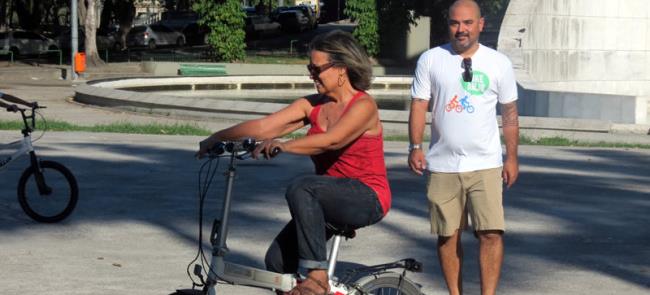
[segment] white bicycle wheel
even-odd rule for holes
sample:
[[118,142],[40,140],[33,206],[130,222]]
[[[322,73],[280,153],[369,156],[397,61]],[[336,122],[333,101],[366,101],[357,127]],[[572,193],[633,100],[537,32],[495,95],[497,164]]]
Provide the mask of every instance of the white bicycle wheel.
[[381,272],[363,277],[356,281],[355,285],[356,287],[348,294],[355,295],[366,295],[370,294],[377,295],[421,295],[420,287],[416,284],[400,274],[393,272]]

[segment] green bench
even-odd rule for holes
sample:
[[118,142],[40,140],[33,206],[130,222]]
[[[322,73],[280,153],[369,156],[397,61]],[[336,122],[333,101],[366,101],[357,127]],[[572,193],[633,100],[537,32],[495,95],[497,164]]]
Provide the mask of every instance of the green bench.
[[227,75],[226,70],[224,65],[208,64],[181,64],[178,71],[178,75],[183,76],[214,76]]

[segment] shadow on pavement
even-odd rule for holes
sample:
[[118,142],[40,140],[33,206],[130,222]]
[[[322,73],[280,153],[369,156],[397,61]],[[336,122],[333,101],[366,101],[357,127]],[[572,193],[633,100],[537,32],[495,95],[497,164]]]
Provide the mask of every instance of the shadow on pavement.
[[[505,291],[532,290],[546,283],[538,278],[554,268],[594,272],[642,287],[650,287],[650,251],[647,246],[650,241],[648,226],[650,207],[650,161],[647,153],[634,150],[551,148],[534,147],[528,151],[522,149],[520,178],[516,186],[505,194],[506,217],[509,227],[506,237],[506,256],[501,286]],[[23,229],[33,227],[64,228],[86,223],[139,223],[158,227],[190,247],[196,245],[198,226],[198,170],[202,162],[193,158],[195,139],[187,139],[181,144],[164,144],[165,138],[157,137],[151,143],[66,141],[53,144],[37,143],[37,152],[46,158],[61,162],[72,170],[80,184],[80,201],[74,213],[64,222],[52,225],[41,225],[31,221],[21,210],[16,200],[15,184],[26,163],[13,163],[6,171],[0,171],[0,232],[2,236],[17,234]],[[428,232],[428,211],[424,195],[424,178],[415,177],[405,166],[406,153],[386,152],[394,197],[392,212],[378,225],[359,231],[358,238],[342,243],[340,273],[351,266],[361,263],[368,265],[388,262],[411,256],[425,263],[425,273],[413,276],[428,289],[442,290],[443,283],[435,255],[435,240]],[[262,267],[263,250],[290,217],[283,197],[285,187],[294,177],[312,172],[311,162],[305,157],[283,155],[272,161],[240,161],[235,183],[231,235],[231,259],[237,262]],[[224,186],[222,173],[227,163],[222,161],[205,203],[204,236],[208,235],[212,219],[219,211]],[[478,291],[477,242],[466,232],[464,276],[468,291]],[[243,242],[256,247],[254,253],[236,245]],[[169,265],[183,270],[186,265]],[[548,154],[537,154],[541,149]]]

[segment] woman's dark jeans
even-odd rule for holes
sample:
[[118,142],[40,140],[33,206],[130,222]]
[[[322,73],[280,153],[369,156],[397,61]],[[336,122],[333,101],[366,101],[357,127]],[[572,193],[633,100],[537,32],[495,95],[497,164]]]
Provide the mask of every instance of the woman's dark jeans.
[[306,269],[327,269],[327,255],[326,242],[333,235],[332,231],[327,229],[327,224],[339,229],[351,230],[377,223],[383,216],[383,210],[375,192],[370,188],[358,180],[346,178],[336,178],[328,176],[313,175],[299,178],[288,187],[286,195],[292,219],[277,236],[267,251],[265,261],[268,270],[281,273],[296,273],[299,267]]

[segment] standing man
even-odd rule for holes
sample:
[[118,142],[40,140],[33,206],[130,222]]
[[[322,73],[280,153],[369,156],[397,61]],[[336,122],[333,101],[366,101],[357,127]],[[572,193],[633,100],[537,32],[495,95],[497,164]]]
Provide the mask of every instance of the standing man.
[[[479,262],[482,294],[495,294],[503,258],[503,245],[502,236],[505,230],[502,200],[502,183],[509,188],[515,183],[518,175],[518,160],[517,155],[518,137],[517,88],[511,63],[506,56],[480,44],[478,40],[484,25],[479,6],[472,0],[454,1],[449,10],[448,21],[450,43],[426,51],[419,58],[412,86],[412,100],[409,121],[409,167],[420,176],[427,170],[427,194],[429,202],[432,233],[438,235],[437,249],[442,271],[450,294],[462,294],[462,283],[461,272],[462,258],[461,231],[466,227],[468,215],[479,242]],[[431,140],[428,151],[423,150],[422,146],[426,112],[430,109],[432,113]],[[503,162],[496,112],[497,102],[501,105],[502,123],[506,149],[506,158]]]

